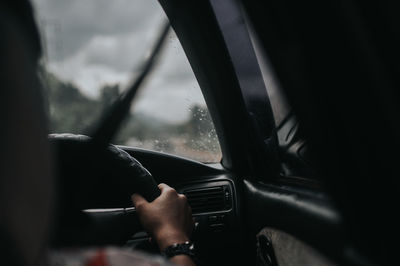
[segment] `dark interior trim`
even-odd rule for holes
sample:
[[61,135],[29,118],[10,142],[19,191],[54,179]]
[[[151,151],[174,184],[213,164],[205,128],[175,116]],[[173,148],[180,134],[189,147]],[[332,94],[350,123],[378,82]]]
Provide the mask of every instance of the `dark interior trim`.
[[[264,174],[271,168],[269,164],[273,161],[268,159],[265,153],[267,145],[264,141],[264,135],[270,136],[272,113],[269,106],[267,94],[250,39],[235,1],[223,1],[223,7],[215,1],[209,1],[159,0],[164,9],[177,35],[188,58],[201,89],[213,120],[220,142],[223,158],[221,164],[226,168],[238,174]],[[227,43],[234,36],[236,45],[227,47]],[[223,15],[224,5],[229,6],[230,12]],[[248,103],[255,104],[256,109],[247,110]]]
[[147,168],[156,179],[168,179],[172,178],[181,180],[190,179],[198,177],[213,176],[223,174],[226,172],[220,164],[207,164],[174,155],[148,150],[133,147],[123,146],[117,146],[124,150],[139,161],[145,168]]

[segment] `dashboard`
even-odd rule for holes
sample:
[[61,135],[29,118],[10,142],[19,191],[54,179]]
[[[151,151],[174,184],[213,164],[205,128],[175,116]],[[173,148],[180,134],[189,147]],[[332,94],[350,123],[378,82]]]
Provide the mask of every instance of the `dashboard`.
[[[233,247],[237,247],[242,244],[241,231],[241,221],[240,190],[237,186],[237,179],[217,164],[209,165],[166,154],[128,147],[122,148],[129,153],[145,166],[152,174],[155,179],[159,182],[165,183],[176,189],[180,193],[185,194],[191,207],[196,226],[192,238],[195,243],[199,258],[209,264],[210,260],[216,261],[220,258],[227,258]],[[156,248],[151,247],[148,236],[141,227],[134,207],[127,207],[123,208],[83,210],[93,219],[94,230],[99,236],[99,241],[95,242],[101,245],[103,240],[105,244],[112,244],[139,249],[143,249],[147,252],[157,252]],[[137,228],[133,232],[131,228]]]
[[220,180],[222,181],[200,182],[196,184],[191,184],[178,189],[179,193],[185,194],[191,207],[195,222],[197,223],[197,229],[195,230],[218,233],[229,229],[230,225],[234,225],[236,215],[235,214],[235,204],[233,195],[234,193],[234,187],[232,182],[228,180]]
[[[200,181],[176,186],[175,189],[180,193],[185,194],[191,207],[194,220],[196,224],[193,239],[202,246],[202,242],[208,242],[204,245],[210,246],[209,239],[219,239],[218,243],[225,242],[224,239],[228,239],[238,228],[236,193],[235,187],[233,181],[223,177],[210,181]],[[128,246],[136,247],[144,241],[148,241],[149,237],[143,230],[135,233],[127,242]],[[136,216],[135,207],[123,209],[129,215]]]
[[[180,193],[185,194],[192,209],[192,212],[196,225],[193,237],[198,247],[204,249],[217,248],[220,244],[227,245],[232,244],[232,237],[238,233],[239,229],[239,212],[236,187],[234,181],[229,177],[222,175],[223,176],[210,177],[206,180],[202,179],[195,180],[182,184],[169,184],[173,187]],[[114,220],[115,226],[122,226],[127,227],[127,233],[129,233],[129,226],[137,226],[138,222],[138,218],[134,207],[126,208],[100,209],[92,209],[84,210],[93,220],[98,221],[96,231],[101,232],[101,226],[110,227],[110,220]],[[135,233],[126,241],[125,246],[136,247],[149,240],[149,236],[142,230]],[[111,241],[110,237],[116,240],[121,239],[116,236],[105,237]]]

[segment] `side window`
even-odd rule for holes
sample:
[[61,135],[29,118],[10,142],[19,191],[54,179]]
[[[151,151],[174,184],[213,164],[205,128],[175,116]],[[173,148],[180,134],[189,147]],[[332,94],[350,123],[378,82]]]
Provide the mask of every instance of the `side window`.
[[[149,52],[166,17],[157,1],[141,0],[83,0],[33,0],[37,18],[41,31],[45,51],[40,72],[48,102],[49,127],[51,132],[64,133],[88,134],[104,111],[123,90],[131,79],[135,77],[136,70]],[[183,50],[172,29],[165,48],[157,66],[137,95],[130,113],[114,143],[165,152],[205,162],[219,162],[221,158],[220,148],[214,127],[199,87]]]

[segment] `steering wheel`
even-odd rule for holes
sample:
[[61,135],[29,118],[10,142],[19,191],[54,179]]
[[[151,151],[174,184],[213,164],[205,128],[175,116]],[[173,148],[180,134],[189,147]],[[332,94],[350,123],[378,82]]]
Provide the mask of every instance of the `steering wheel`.
[[[130,196],[134,193],[139,193],[150,202],[160,195],[160,191],[154,178],[140,163],[126,152],[111,144],[106,148],[100,148],[93,142],[91,138],[83,135],[65,134],[50,134],[49,139],[53,147],[56,169],[57,180],[56,191],[56,224],[54,231],[53,244],[57,246],[80,245],[106,244],[107,240],[101,238],[101,232],[96,232],[93,220],[81,210],[100,208],[117,208],[132,207]],[[140,230],[140,223],[135,215],[133,222],[131,216],[128,233],[133,233]],[[108,215],[106,219],[113,219],[117,222],[122,222],[116,211],[116,215]],[[105,232],[109,235],[113,235],[113,232]],[[109,229],[115,230],[115,227]]]
[[[50,141],[55,148],[58,182],[56,189],[57,200],[56,219],[56,226],[54,230],[53,244],[69,245],[84,244],[106,244],[107,241],[95,241],[101,233],[96,232],[93,219],[81,212],[85,209],[102,208],[111,208],[132,207],[130,196],[137,191],[150,202],[161,194],[156,182],[149,172],[136,160],[124,151],[113,145],[108,144],[113,138],[127,113],[129,113],[131,103],[142,83],[157,61],[159,54],[168,35],[170,26],[167,22],[162,29],[149,58],[144,63],[142,70],[130,87],[114,102],[103,118],[96,131],[92,134],[93,139],[83,135],[63,134],[56,134],[50,135]],[[139,224],[136,220],[132,222],[130,233],[134,232],[134,226]],[[107,219],[114,215],[105,215]],[[109,230],[108,235],[114,234]]]

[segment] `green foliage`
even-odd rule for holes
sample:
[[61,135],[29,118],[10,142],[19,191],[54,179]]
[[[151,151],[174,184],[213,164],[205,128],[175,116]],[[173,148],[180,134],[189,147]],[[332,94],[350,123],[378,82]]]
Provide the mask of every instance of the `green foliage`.
[[84,96],[74,84],[60,81],[54,74],[48,72],[42,67],[39,72],[40,79],[41,78],[44,90],[44,95],[47,95],[47,107],[46,109],[48,113],[50,131],[60,133],[83,133],[87,131],[89,127],[93,124],[95,120],[99,115],[101,111],[101,106],[99,102]]

